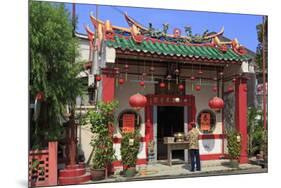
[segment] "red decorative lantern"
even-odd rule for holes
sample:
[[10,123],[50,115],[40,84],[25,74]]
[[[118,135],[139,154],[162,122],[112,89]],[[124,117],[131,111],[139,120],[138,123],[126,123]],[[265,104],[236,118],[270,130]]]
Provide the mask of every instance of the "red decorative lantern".
[[209,102],[209,107],[215,111],[218,111],[224,107],[224,103],[223,99],[222,99],[218,97],[216,97],[212,98]]
[[229,87],[228,85],[227,91],[230,92],[234,91],[234,88],[230,85]]
[[138,93],[134,95],[133,95],[129,98],[129,102],[130,106],[136,109],[136,110],[140,110],[141,108],[145,107],[145,106],[147,102],[147,98],[145,96]]
[[190,77],[191,80],[195,80],[195,77],[193,76]]
[[139,85],[143,87],[145,84],[145,82],[143,80],[139,82]]
[[96,81],[101,81],[101,76],[100,75],[96,75],[95,77]]
[[160,88],[165,88],[165,86],[166,86],[164,82],[162,82],[159,84]]
[[44,100],[44,93],[41,91],[39,91],[36,95],[35,100],[42,101]]
[[120,85],[124,84],[125,80],[122,78],[121,77],[118,81]]
[[200,85],[196,85],[195,88],[196,91],[200,91],[201,90],[201,86]]
[[184,89],[184,85],[183,84],[179,84],[178,89],[181,91],[185,90]]
[[126,71],[127,70],[129,69],[129,65],[127,64],[126,63],[124,67]]
[[213,86],[212,90],[213,92],[217,92],[217,86]]

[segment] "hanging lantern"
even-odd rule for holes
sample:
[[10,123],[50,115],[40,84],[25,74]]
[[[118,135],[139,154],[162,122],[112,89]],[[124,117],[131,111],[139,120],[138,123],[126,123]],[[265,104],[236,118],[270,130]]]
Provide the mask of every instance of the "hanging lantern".
[[234,89],[230,84],[227,89],[228,92],[230,92],[234,91]]
[[126,63],[124,67],[125,71],[125,79],[127,82],[127,76],[128,78],[127,74],[128,76],[129,65],[127,64]]
[[142,79],[139,83],[139,85],[143,87],[145,84],[145,83]]
[[196,91],[200,91],[201,90],[201,86],[200,85],[196,85],[195,88]]
[[224,103],[223,99],[222,99],[218,97],[216,97],[212,98],[209,102],[209,107],[215,111],[219,111],[220,110],[224,107]]
[[126,81],[122,78],[121,77],[118,81],[120,85],[124,84],[125,82]]
[[117,67],[115,67],[114,70],[115,70],[115,74],[118,75],[120,74],[119,68]]
[[170,81],[172,78],[172,76],[170,75],[167,76],[168,84],[168,90],[170,90]]
[[125,64],[124,69],[127,70],[129,69],[129,65],[127,64]]
[[97,82],[101,81],[101,76],[100,75],[96,75],[95,77],[96,81],[99,81]]
[[190,80],[195,80],[195,78],[196,77],[192,76],[191,75]]
[[178,89],[181,91],[185,90],[184,89],[184,85],[183,84],[179,84]]
[[160,88],[165,88],[166,86],[164,82],[161,82],[159,85]]
[[213,86],[212,89],[213,92],[217,92],[217,86]]
[[199,75],[202,75],[203,73],[202,69],[201,71],[200,69],[198,72]]
[[129,102],[130,106],[136,109],[136,110],[140,110],[141,108],[145,107],[145,106],[147,102],[147,98],[145,96],[138,93],[134,95],[133,95],[129,98]]

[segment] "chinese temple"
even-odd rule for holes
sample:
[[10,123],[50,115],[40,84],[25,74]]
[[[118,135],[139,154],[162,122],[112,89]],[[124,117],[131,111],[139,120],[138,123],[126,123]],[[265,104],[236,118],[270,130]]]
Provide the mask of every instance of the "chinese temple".
[[[91,102],[116,100],[120,103],[115,115],[118,120],[115,125],[114,138],[114,147],[117,159],[113,164],[115,168],[122,167],[120,151],[122,135],[122,131],[131,131],[139,128],[141,135],[141,146],[138,156],[137,165],[146,164],[163,160],[167,160],[167,151],[164,140],[181,133],[186,134],[190,130],[189,123],[194,121],[200,131],[200,160],[215,160],[227,158],[226,131],[230,129],[236,129],[241,135],[241,154],[239,159],[240,163],[248,162],[247,149],[247,95],[248,89],[247,85],[248,75],[254,73],[252,66],[253,58],[245,47],[240,44],[237,39],[223,41],[224,28],[216,32],[205,32],[201,34],[193,34],[190,26],[186,26],[183,30],[176,28],[169,28],[169,24],[163,24],[163,28],[155,29],[151,23],[146,27],[124,12],[124,17],[129,27],[120,27],[115,25],[109,20],[100,20],[91,13],[90,17],[94,30],[90,30],[90,26],[84,25],[87,32],[88,57],[89,63],[85,65],[90,74],[88,78],[90,94],[89,98]],[[173,158],[188,160],[188,150],[177,150],[172,153]],[[92,150],[87,146],[83,146],[85,150]],[[169,29],[173,32],[168,33]]]

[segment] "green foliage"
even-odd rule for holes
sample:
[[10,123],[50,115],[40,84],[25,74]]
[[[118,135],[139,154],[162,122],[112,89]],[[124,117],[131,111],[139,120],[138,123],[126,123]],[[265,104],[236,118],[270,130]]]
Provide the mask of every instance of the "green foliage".
[[[129,167],[135,167],[136,165],[137,156],[139,151],[140,145],[140,139],[141,137],[138,130],[133,132],[124,133],[122,134],[121,149],[121,156],[123,165],[125,165]],[[133,143],[130,144],[130,140],[132,141],[133,139]]]
[[93,146],[94,154],[92,161],[93,163],[93,168],[96,169],[100,169],[104,168],[113,161],[115,160],[115,158],[113,146],[113,141],[112,136],[109,129],[111,124],[114,122],[114,111],[118,106],[118,101],[114,101],[109,103],[100,102],[97,104],[97,108],[93,110],[89,110],[87,114],[83,120],[83,124],[91,123],[91,131],[95,134],[93,138],[92,137],[91,145]]
[[262,111],[255,108],[249,108],[248,111],[248,128],[249,144],[249,148],[248,153],[253,156],[261,151],[264,145],[265,141],[265,132],[263,124],[262,113]]
[[239,137],[241,138],[240,134],[238,132],[231,130],[233,131],[228,132],[227,137],[227,143],[228,153],[231,160],[238,159],[240,155],[241,145],[241,139],[240,141],[236,138]]
[[[268,31],[267,27],[268,22],[267,21],[267,16],[264,24],[260,24],[256,26],[257,33],[257,37],[259,42],[256,51],[256,62],[260,70],[262,70],[262,65],[263,51],[262,53],[263,47],[263,37],[265,37],[265,49],[266,63],[267,61],[267,53],[268,55],[267,46],[267,41],[268,41],[267,37]],[[266,69],[267,67],[267,62],[266,64]]]
[[45,125],[47,124],[48,130],[43,130],[48,133],[47,137],[52,140],[60,138],[60,134],[62,127],[62,118],[65,111],[66,103],[72,107],[74,106],[76,97],[81,94],[82,85],[80,81],[77,77],[78,73],[83,69],[80,63],[75,62],[75,58],[78,57],[78,41],[73,36],[73,26],[70,18],[70,14],[66,9],[62,3],[61,4],[45,2],[38,2],[30,1],[29,33],[30,55],[30,94],[33,99],[38,91],[44,92],[47,111],[46,109]]

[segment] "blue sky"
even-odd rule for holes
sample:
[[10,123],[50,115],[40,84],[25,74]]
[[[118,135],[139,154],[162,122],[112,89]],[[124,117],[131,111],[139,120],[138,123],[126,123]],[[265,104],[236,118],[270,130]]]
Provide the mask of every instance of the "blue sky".
[[[225,36],[231,39],[237,38],[240,43],[251,50],[255,52],[258,42],[257,40],[256,25],[262,22],[262,16],[258,15],[231,14],[227,13],[218,13],[194,11],[158,9],[136,8],[129,7],[109,6],[98,5],[98,15],[99,19],[104,20],[109,19],[113,25],[128,27],[128,26],[123,16],[119,11],[126,12],[130,16],[143,25],[148,27],[148,23],[151,22],[154,28],[162,29],[162,23],[169,23],[169,28],[168,33],[172,33],[174,28],[180,28],[184,35],[184,26],[191,25],[193,34],[202,34],[207,28],[210,32],[214,31],[218,32],[224,25],[224,36]],[[87,24],[94,30],[89,17],[91,11],[96,15],[96,5],[84,4],[76,4],[76,14],[78,17],[78,25],[76,31],[81,33],[85,33],[83,25]],[[72,13],[72,4],[66,4],[67,9]]]

